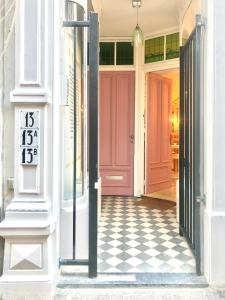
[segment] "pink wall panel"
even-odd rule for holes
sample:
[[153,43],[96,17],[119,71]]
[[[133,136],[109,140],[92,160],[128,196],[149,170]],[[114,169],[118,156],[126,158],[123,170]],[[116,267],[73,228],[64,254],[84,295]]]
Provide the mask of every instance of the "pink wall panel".
[[161,109],[161,104],[158,100],[160,96],[160,84],[157,80],[151,79],[151,88],[150,92],[151,102],[151,108],[148,113],[149,113],[149,118],[151,121],[151,129],[149,126],[148,135],[148,140],[152,139],[149,145],[149,150],[151,157],[151,163],[159,163],[160,161],[160,152],[159,150],[160,146],[160,142],[161,136],[160,138],[161,133],[160,128],[161,126],[160,121],[161,117],[160,113]]
[[100,121],[100,138],[101,136],[100,143],[100,165],[105,165],[103,166],[111,165],[113,161],[112,152],[112,135],[113,115],[112,111],[113,87],[113,77],[111,76],[107,76],[103,78],[102,79],[102,87],[100,95],[100,112],[101,116]]
[[116,164],[121,166],[125,166],[129,167],[131,159],[130,134],[130,122],[133,121],[133,116],[130,115],[130,78],[126,76],[117,76],[117,90],[116,113],[116,144],[115,142],[116,148]]
[[161,133],[162,131],[161,144],[161,161],[163,162],[167,162],[167,163],[171,161],[171,154],[170,156],[171,150],[170,143],[171,123],[170,117],[171,115],[171,101],[168,101],[168,99],[171,99],[170,90],[170,82],[165,81],[164,79],[162,86],[162,128]]

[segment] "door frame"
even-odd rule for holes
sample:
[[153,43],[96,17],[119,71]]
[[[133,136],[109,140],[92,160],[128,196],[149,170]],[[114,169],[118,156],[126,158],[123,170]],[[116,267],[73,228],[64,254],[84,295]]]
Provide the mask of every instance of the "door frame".
[[145,193],[145,143],[144,139],[145,133],[145,128],[146,98],[147,92],[146,83],[146,79],[147,73],[152,72],[173,69],[179,68],[179,59],[172,59],[169,61],[165,61],[148,64],[143,63],[140,68],[140,56],[143,62],[142,51],[141,54],[135,50],[134,57],[135,55],[135,64],[132,66],[99,66],[99,71],[135,71],[135,106],[134,129],[135,140],[134,143],[134,196],[138,197]]

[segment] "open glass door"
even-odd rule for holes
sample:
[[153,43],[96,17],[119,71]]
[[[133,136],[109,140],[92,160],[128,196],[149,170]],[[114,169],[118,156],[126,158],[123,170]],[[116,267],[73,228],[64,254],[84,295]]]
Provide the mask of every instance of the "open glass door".
[[60,265],[85,265],[89,267],[89,276],[93,277],[97,276],[97,202],[98,192],[96,184],[98,180],[98,19],[96,13],[90,13],[87,20],[85,18],[85,10],[75,1],[66,1],[66,21],[64,22],[66,42],[65,51],[65,58],[67,89],[67,102],[64,108],[64,124],[63,128],[64,144],[64,205],[61,217],[61,254]]

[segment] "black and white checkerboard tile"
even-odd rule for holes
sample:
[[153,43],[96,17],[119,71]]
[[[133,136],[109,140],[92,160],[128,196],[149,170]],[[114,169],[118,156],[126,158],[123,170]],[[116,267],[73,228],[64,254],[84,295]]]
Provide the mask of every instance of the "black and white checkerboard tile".
[[128,273],[169,272],[195,273],[195,261],[189,248],[183,237],[179,236],[178,225],[176,221],[175,208],[164,210],[152,209],[142,206],[135,206],[135,198],[119,197],[104,197],[102,200],[102,213],[99,226],[98,255],[98,271],[108,273]]

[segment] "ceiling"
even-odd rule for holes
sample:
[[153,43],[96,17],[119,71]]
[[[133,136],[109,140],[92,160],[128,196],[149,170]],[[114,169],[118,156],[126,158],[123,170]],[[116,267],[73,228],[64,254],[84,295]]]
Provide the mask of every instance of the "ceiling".
[[[142,0],[142,5],[139,11],[139,24],[143,31],[144,35],[149,35],[156,32],[161,32],[171,28],[178,27],[179,21],[179,14],[180,8],[184,0]],[[101,0],[101,8],[102,12],[101,17],[101,24],[100,33],[102,37],[128,37],[132,35],[132,32],[136,24],[136,10],[132,6],[132,0]]]

